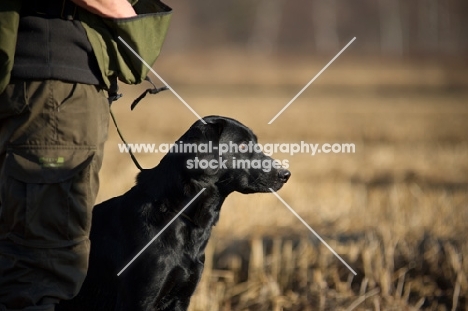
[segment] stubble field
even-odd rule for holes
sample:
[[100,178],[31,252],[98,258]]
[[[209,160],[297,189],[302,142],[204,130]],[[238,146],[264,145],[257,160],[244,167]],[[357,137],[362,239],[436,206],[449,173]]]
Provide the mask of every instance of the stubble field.
[[[306,91],[271,125],[266,124],[321,68],[321,62],[306,67],[300,61],[288,69],[259,61],[232,63],[244,66],[264,66],[263,75],[247,70],[240,72],[228,64],[221,65],[202,59],[192,71],[171,70],[189,65],[173,56],[158,70],[181,96],[202,116],[215,114],[232,117],[250,127],[257,135],[260,143],[355,143],[356,151],[352,154],[273,154],[274,158],[288,160],[292,178],[278,193],[358,273],[355,277],[273,194],[231,195],[223,206],[221,216],[208,248],[204,276],[192,301],[190,311],[275,310],[468,310],[468,235],[466,230],[468,217],[468,92],[460,84],[466,83],[466,76],[457,71],[449,77],[456,82],[445,86],[446,75],[433,66],[414,68],[387,66],[362,70],[351,62],[323,76]],[[169,91],[145,98],[132,113],[129,108],[131,102],[145,87],[123,88],[124,98],[114,104],[114,111],[126,139],[133,143],[172,143],[182,135],[197,118]],[[121,194],[132,186],[137,172],[128,155],[119,153],[117,144],[121,142],[111,124],[101,179],[100,201]],[[136,154],[144,168],[156,166],[163,154]]]

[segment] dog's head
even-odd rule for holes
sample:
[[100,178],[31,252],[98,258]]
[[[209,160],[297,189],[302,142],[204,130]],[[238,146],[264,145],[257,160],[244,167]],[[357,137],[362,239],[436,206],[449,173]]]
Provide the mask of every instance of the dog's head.
[[282,168],[279,163],[256,148],[257,138],[250,129],[234,119],[217,116],[209,116],[204,118],[205,124],[199,120],[193,124],[189,130],[178,140],[173,148],[177,149],[177,156],[174,149],[170,156],[176,158],[179,165],[183,162],[185,173],[195,179],[215,184],[222,193],[228,194],[234,191],[244,193],[269,192],[269,189],[278,190],[287,182],[291,174],[287,169]]

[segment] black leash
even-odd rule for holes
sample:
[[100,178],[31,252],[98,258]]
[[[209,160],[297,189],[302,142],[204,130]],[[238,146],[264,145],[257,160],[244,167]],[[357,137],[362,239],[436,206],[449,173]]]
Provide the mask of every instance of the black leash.
[[[116,101],[122,97],[122,93],[118,93],[118,88],[117,79],[111,79],[111,85],[108,93],[109,111],[114,124],[118,134],[120,138],[125,145],[129,153],[132,160],[137,168],[141,171],[143,170],[125,139],[124,138],[118,126],[117,121],[114,114],[112,110],[112,102]],[[169,89],[165,86],[158,89],[148,76],[144,79],[149,82],[154,87],[144,91],[137,99],[135,99],[131,106],[132,111],[138,103],[148,94],[157,94],[160,92]]]
[[144,79],[147,81],[154,87],[152,88],[150,88],[144,91],[139,97],[135,99],[131,106],[131,110],[133,110],[136,106],[148,93],[153,95],[157,94],[162,91],[167,90],[168,90],[168,87],[164,86],[160,88],[157,88],[155,84],[151,81],[151,80],[148,76]]

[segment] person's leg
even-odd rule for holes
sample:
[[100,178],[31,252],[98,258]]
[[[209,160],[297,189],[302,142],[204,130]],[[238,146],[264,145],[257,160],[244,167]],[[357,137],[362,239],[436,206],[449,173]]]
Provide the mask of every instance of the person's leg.
[[59,300],[69,298],[77,289],[86,271],[89,246],[87,241],[70,247],[43,249],[23,246],[12,242],[2,241],[1,246],[0,262],[2,275],[1,280],[2,303],[8,308],[4,310],[38,310],[53,311]]
[[86,275],[89,251],[89,233],[91,221],[91,211],[99,188],[98,173],[102,162],[103,144],[107,137],[108,113],[108,104],[104,94],[93,86],[55,81],[13,82],[0,97],[0,309],[13,310],[53,310],[56,303],[63,299],[69,299],[76,295]]

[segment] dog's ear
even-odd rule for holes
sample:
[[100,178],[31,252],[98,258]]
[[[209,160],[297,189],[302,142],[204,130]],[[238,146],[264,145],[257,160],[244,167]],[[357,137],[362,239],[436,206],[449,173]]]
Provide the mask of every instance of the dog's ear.
[[[202,163],[206,163],[213,160],[219,161],[219,152],[218,148],[221,135],[227,123],[226,120],[221,117],[214,116],[204,117],[205,124],[200,120],[194,123],[191,127],[178,141],[187,144],[196,144],[198,147],[194,153],[189,153],[185,154],[185,162],[188,161],[198,159],[198,161],[207,160]],[[191,167],[191,171],[196,174],[201,174],[213,175],[217,173],[219,169],[219,165],[215,168],[205,167],[196,169]]]
[[204,119],[206,123],[202,125],[204,135],[207,140],[208,141],[212,141],[212,143],[217,145],[219,144],[219,140],[224,129],[227,123],[225,119],[218,117],[209,117]]
[[218,144],[221,135],[227,123],[225,119],[218,117],[210,116],[203,119],[206,122],[204,123],[200,120],[199,120],[191,126],[191,128],[178,140],[180,141],[196,143],[202,142],[204,143],[210,141],[214,144],[214,143]]
[[[219,162],[220,159],[219,152],[219,144],[221,135],[226,125],[226,120],[220,117],[212,117],[208,117],[204,119],[207,124],[200,124],[199,128],[201,132],[200,143],[214,147],[208,152],[199,152],[197,155],[200,160],[204,159],[208,161],[215,160]],[[217,173],[219,169],[219,163],[216,168],[209,167],[204,170],[204,173],[208,175],[213,175]]]

